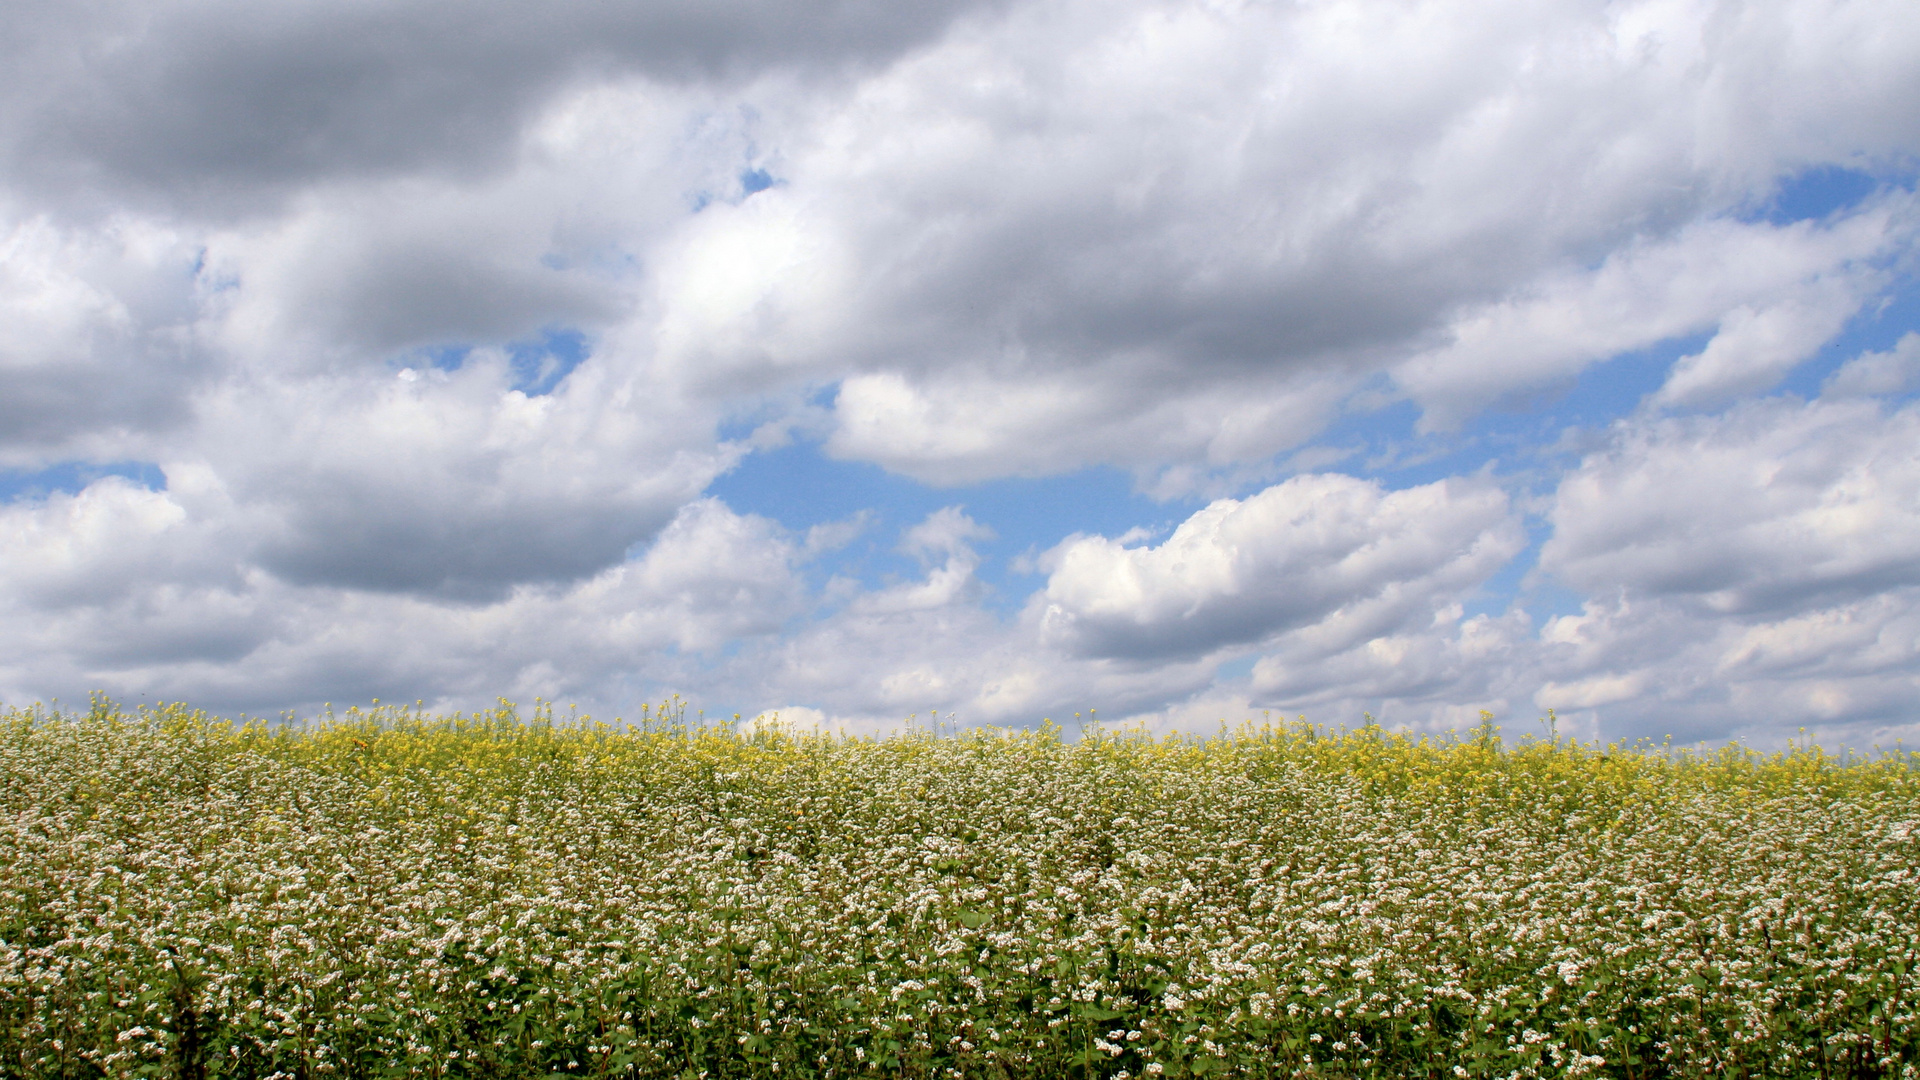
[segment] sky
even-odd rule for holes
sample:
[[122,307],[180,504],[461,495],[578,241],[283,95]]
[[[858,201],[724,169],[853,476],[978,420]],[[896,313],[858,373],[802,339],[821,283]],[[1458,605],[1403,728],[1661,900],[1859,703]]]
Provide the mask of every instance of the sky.
[[1198,733],[1262,715],[1445,732],[1493,712],[1508,733],[1657,741],[1868,747],[1920,742],[1920,7],[1907,0],[697,0],[382,0],[13,0],[0,20],[0,702],[183,701],[226,715],[308,715],[379,699],[455,710],[542,699],[610,720],[677,693],[695,710],[869,733],[913,723],[1111,725]]

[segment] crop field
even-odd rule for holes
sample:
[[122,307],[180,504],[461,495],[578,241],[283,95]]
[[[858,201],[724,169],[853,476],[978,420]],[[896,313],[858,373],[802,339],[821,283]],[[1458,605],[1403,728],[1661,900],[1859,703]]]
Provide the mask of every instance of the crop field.
[[1491,726],[1439,741],[1266,722],[1205,739],[991,731],[867,740],[697,727],[672,708],[619,728],[511,710],[451,717],[377,708],[304,724],[231,724],[179,706],[129,713],[98,701],[90,715],[0,712],[0,1075],[24,1077],[1689,1077],[1914,1077],[1920,1074],[1920,763],[1912,754],[1841,760],[1809,747],[1769,756],[1501,739]]

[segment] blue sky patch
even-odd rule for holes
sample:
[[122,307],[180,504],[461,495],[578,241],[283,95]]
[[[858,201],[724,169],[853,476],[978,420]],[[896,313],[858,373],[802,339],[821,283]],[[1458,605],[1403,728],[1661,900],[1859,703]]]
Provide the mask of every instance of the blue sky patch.
[[[509,387],[533,397],[549,394],[590,355],[591,346],[585,332],[573,327],[553,326],[542,329],[537,336],[508,342],[504,346],[511,373]],[[435,370],[456,371],[463,367],[478,346],[470,343],[449,343],[420,349],[395,366],[409,366],[408,362],[423,363]]]
[[1114,536],[1145,526],[1162,538],[1205,502],[1199,499],[1160,503],[1134,492],[1131,478],[1120,470],[1102,467],[1051,478],[1002,480],[950,488],[931,487],[867,463],[831,459],[816,442],[798,440],[784,447],[754,452],[707,490],[735,511],[769,517],[801,535],[813,526],[846,520],[864,511],[875,515],[862,538],[821,562],[828,570],[877,587],[917,578],[923,571],[917,559],[896,552],[901,533],[941,508],[959,505],[971,519],[994,530],[995,537],[972,544],[983,558],[978,577],[996,591],[992,607],[1015,610],[1039,581],[1015,568],[1021,556],[1039,554],[1075,532]]
[[1862,201],[1880,187],[1881,181],[1867,171],[1825,165],[1801,172],[1782,181],[1761,217],[1772,224],[1781,225],[1797,221],[1823,218]]
[[550,328],[542,331],[538,338],[510,343],[507,348],[513,375],[512,388],[532,396],[547,395],[590,354],[586,336],[580,330],[569,328]]
[[0,503],[42,499],[53,494],[76,494],[95,482],[109,476],[119,477],[152,491],[165,491],[167,486],[164,473],[156,463],[133,461],[106,463],[67,461],[36,470],[0,470]]

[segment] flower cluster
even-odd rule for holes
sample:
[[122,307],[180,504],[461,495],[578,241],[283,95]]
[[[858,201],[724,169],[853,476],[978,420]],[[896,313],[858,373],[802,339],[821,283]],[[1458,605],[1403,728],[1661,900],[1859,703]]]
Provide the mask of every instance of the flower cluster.
[[315,724],[230,724],[177,706],[126,714],[103,702],[87,717],[17,710],[0,717],[0,1075],[848,1077],[1531,1076],[1920,1076],[1920,772],[1911,756],[1842,761],[1808,748],[1766,758],[1737,749],[1705,754],[1477,737],[1435,740],[1267,723],[1208,740],[994,731],[863,740],[689,726],[677,712],[627,727],[556,721],[549,710],[436,717],[403,710],[356,711]]

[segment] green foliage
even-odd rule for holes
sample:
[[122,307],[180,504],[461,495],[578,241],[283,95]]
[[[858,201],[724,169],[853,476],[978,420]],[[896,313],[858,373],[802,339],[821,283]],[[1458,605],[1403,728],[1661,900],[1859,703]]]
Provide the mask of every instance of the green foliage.
[[858,740],[695,727],[673,706],[624,728],[498,711],[445,718],[386,708],[304,724],[231,724],[179,706],[125,713],[103,700],[85,717],[18,709],[0,716],[0,1077],[598,1077],[1687,1076],[1916,1077],[1916,978],[1920,965],[1920,773],[1912,756],[1840,761],[1811,748],[1770,756],[1501,740],[1489,725],[1458,741],[1264,724],[1206,740],[1099,735],[1066,744],[1051,730]]

